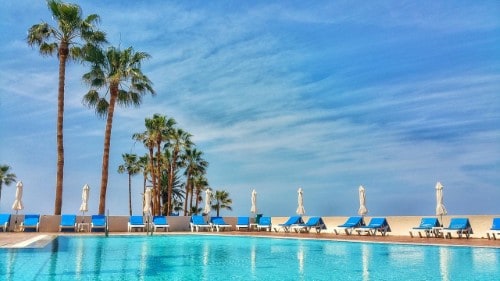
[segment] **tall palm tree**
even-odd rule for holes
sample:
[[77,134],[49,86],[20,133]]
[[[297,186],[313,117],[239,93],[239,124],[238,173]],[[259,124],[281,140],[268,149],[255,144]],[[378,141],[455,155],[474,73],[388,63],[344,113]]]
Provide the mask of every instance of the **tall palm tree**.
[[137,156],[137,155],[133,154],[129,154],[125,153],[127,154],[122,154],[122,157],[124,161],[124,164],[118,166],[118,173],[122,174],[123,173],[127,173],[128,175],[128,180],[129,200],[129,211],[130,217],[132,214],[132,205],[131,194],[132,196],[131,189],[131,180],[132,176],[138,174],[141,170]]
[[143,193],[147,192],[146,191],[146,187],[148,179],[148,175],[150,174],[149,165],[149,158],[148,154],[144,154],[146,155],[139,157],[138,162],[137,161],[140,171],[142,172],[143,176]]
[[62,207],[63,180],[64,164],[63,128],[66,64],[69,59],[77,59],[81,58],[82,52],[81,44],[83,40],[89,49],[94,44],[98,44],[106,42],[104,33],[95,29],[94,24],[99,23],[99,16],[95,14],[90,15],[83,20],[80,6],[74,4],[64,3],[58,0],[48,0],[47,3],[52,14],[52,18],[56,21],[57,26],[52,26],[45,22],[33,25],[28,31],[27,42],[29,46],[39,46],[39,50],[42,55],[51,55],[56,54],[59,62],[57,121],[57,165],[56,180],[55,215],[60,215]]
[[204,174],[200,175],[196,175],[193,179],[193,196],[191,196],[190,207],[191,211],[193,208],[193,198],[194,196],[195,202],[194,210],[198,210],[199,204],[203,199],[202,196],[202,192],[208,188],[209,188],[209,184]]
[[[174,179],[174,175],[178,167],[178,163],[181,151],[188,147],[192,145],[191,139],[191,134],[179,128],[176,128],[171,131],[170,137],[166,145],[171,151],[170,168],[168,173],[169,177],[168,186],[168,201],[167,203],[169,207],[171,204],[173,183]],[[170,209],[168,209],[168,213],[170,213]]]
[[[152,196],[153,210],[153,214],[157,214],[155,211],[157,200],[156,196],[158,189],[156,170],[155,160],[154,153],[155,143],[153,125],[152,120],[146,117],[145,122],[146,131],[142,133],[135,133],[132,138],[137,141],[141,141],[147,149],[149,154],[148,153],[147,166],[144,171],[145,173],[146,169],[151,175],[152,190],[153,192]],[[144,191],[145,193],[145,181],[144,183]],[[146,174],[144,179],[146,182]]]
[[[83,75],[83,80],[90,85],[91,89],[84,97],[84,104],[94,108],[98,116],[107,118],[105,130],[103,159],[102,168],[100,198],[98,214],[104,214],[108,179],[109,154],[113,117],[116,104],[126,107],[129,106],[139,106],[142,101],[142,96],[148,93],[154,95],[155,92],[152,87],[152,83],[147,76],[142,73],[141,66],[142,61],[149,58],[149,54],[142,52],[135,52],[131,46],[123,51],[114,47],[109,47],[106,51],[96,50],[85,56],[85,60],[92,64],[91,71]],[[97,91],[101,89],[105,89],[102,95]]]
[[1,200],[2,187],[5,183],[6,186],[8,186],[14,182],[16,181],[16,176],[15,174],[10,172],[11,167],[7,165],[0,165],[0,198]]
[[217,211],[216,212],[218,217],[220,209],[226,209],[231,211],[232,209],[231,205],[233,200],[229,198],[229,194],[228,192],[224,190],[220,191],[219,190],[215,192],[214,200],[215,198],[215,204],[212,205],[212,209]]
[[[157,160],[156,165],[156,171],[157,175],[162,175],[162,168],[166,168],[168,172],[169,162],[162,160],[167,159],[169,155],[162,155],[162,145],[165,141],[169,139],[176,123],[176,121],[172,118],[168,118],[165,116],[158,114],[154,114],[152,119],[151,124],[153,131],[153,138],[155,142],[157,151],[156,152],[156,156]],[[160,203],[159,198],[166,192],[158,184],[157,202]],[[167,181],[167,186],[171,182]],[[156,212],[160,212],[159,207]],[[167,194],[168,194],[168,189],[166,190]],[[168,213],[168,209],[167,207],[167,215]],[[159,206],[161,204],[156,204]]]
[[202,158],[203,152],[198,150],[195,148],[188,148],[183,155],[183,160],[185,163],[186,167],[185,171],[186,181],[185,189],[186,187],[186,198],[184,206],[184,213],[186,214],[188,210],[188,202],[193,200],[187,200],[189,196],[193,197],[193,179],[196,175],[205,174],[208,166],[208,162]]

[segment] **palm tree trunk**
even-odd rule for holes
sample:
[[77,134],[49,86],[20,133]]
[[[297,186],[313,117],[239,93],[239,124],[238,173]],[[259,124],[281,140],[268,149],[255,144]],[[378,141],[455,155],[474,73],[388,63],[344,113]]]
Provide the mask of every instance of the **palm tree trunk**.
[[150,169],[152,180],[152,187],[153,195],[152,193],[153,203],[153,213],[156,214],[157,203],[156,196],[157,191],[156,174],[154,164],[154,155],[153,146],[149,144],[148,148],[150,156]]
[[98,214],[105,214],[105,204],[107,188],[108,178],[109,161],[110,141],[111,137],[112,125],[114,110],[115,105],[118,93],[118,85],[112,84],[111,83],[110,88],[111,97],[110,95],[110,102],[108,110],[107,117],[105,132],[104,145],[103,159],[102,168],[101,183],[100,198]]
[[157,140],[157,188],[157,192],[155,200],[157,201],[157,205],[155,209],[155,214],[157,215],[161,215],[161,208],[160,204],[161,200],[160,201],[161,195],[161,159],[162,155],[161,154],[161,133],[159,136],[159,140]]
[[189,192],[190,188],[189,189],[190,183],[190,173],[188,169],[186,177],[186,192],[184,208],[184,213],[185,217],[187,215],[188,205]]
[[131,175],[132,174],[128,173],[128,180],[129,202],[129,213],[131,217],[132,215],[132,208],[131,191]]
[[65,73],[67,57],[69,52],[68,44],[64,42],[61,42],[59,50],[59,75],[58,94],[57,129],[56,137],[57,147],[57,160],[56,183],[56,193],[55,200],[54,215],[60,215],[62,208],[63,186],[64,160],[63,132],[64,110],[65,79]]

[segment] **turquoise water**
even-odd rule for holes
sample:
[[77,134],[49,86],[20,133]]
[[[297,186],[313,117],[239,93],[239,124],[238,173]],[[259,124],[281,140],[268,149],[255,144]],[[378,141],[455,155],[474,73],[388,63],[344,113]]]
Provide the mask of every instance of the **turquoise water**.
[[330,241],[215,236],[195,235],[170,235],[166,236],[115,236],[106,238],[94,236],[80,237],[61,236],[42,249],[0,249],[0,280],[221,280],[426,280],[500,280],[500,249],[456,247],[417,246],[390,244],[377,244]]

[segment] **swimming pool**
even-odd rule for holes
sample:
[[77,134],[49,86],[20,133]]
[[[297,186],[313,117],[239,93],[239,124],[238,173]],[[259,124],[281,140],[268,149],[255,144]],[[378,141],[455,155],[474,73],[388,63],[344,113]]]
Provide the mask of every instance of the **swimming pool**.
[[329,241],[201,235],[168,235],[164,236],[114,236],[106,238],[101,236],[60,236],[44,248],[16,249],[0,249],[0,276],[5,280],[272,280],[276,281],[281,280],[500,280],[500,249],[459,247],[420,246]]

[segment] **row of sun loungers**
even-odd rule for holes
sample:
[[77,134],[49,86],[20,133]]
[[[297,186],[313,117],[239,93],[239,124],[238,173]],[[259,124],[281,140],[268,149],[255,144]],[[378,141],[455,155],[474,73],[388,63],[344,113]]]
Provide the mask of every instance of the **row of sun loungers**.
[[[261,217],[258,223],[250,223],[250,217],[238,217],[237,221],[235,225],[236,230],[249,230],[254,227],[257,230],[284,232],[309,232],[313,229],[318,233],[327,228],[326,225],[321,217],[310,217],[307,222],[304,222],[301,216],[292,216],[284,223],[278,224],[273,227],[270,217]],[[467,240],[473,232],[469,219],[465,218],[452,218],[448,227],[443,227],[437,218],[430,217],[428,218],[422,218],[419,226],[413,227],[408,231],[411,237],[417,234],[420,238],[427,237],[435,237],[450,238],[454,235],[461,239],[464,235]],[[362,216],[355,216],[347,219],[345,223],[334,228],[333,232],[338,235],[340,234],[351,235],[354,233],[360,235],[364,234],[373,236],[379,233],[383,236],[392,231],[386,218],[380,217],[373,217],[367,225]],[[153,216],[150,221],[145,221],[143,216],[130,216],[128,224],[128,231],[142,230],[143,232],[148,227],[155,232],[160,230],[169,231],[169,225],[165,216]],[[225,222],[222,217],[211,217],[210,222],[206,222],[204,217],[199,215],[195,215],[191,217],[190,226],[191,231],[197,232],[201,230],[212,231],[217,231],[232,230],[232,225]],[[24,231],[39,231],[40,214],[26,214],[23,221],[18,226]],[[77,215],[63,214],[60,221],[59,231],[78,231]],[[106,218],[104,215],[91,215],[90,231],[95,232],[100,231],[104,231],[107,225]],[[492,226],[486,234],[489,239],[500,239],[500,218],[494,218]],[[0,214],[0,230],[7,231],[8,226],[11,219],[11,214]]]
[[150,222],[146,221],[144,221],[144,217],[142,216],[137,215],[133,215],[129,217],[128,228],[128,232],[132,232],[136,230],[144,231],[148,230],[148,226],[151,231],[157,232],[159,229],[163,229],[164,231],[168,231],[170,226],[169,225],[165,216],[153,216]]

